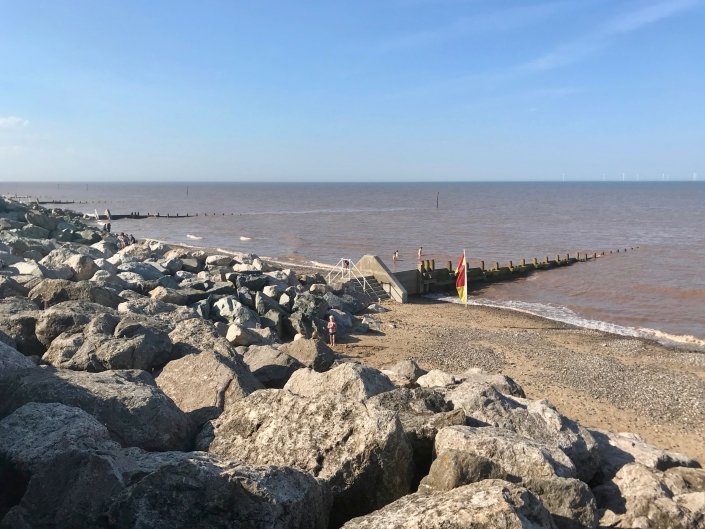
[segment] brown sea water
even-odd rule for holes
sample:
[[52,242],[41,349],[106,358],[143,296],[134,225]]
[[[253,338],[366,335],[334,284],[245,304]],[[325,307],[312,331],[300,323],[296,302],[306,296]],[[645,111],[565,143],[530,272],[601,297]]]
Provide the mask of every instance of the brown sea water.
[[570,183],[295,183],[67,183],[57,184],[1,183],[0,194],[26,195],[44,200],[69,200],[86,202],[65,207],[85,212],[109,210],[116,215],[130,212],[193,215],[189,217],[113,221],[113,230],[175,243],[256,253],[286,262],[335,264],[341,257],[355,260],[365,253],[378,254],[392,267],[391,254],[398,249],[403,260],[393,266],[400,270],[415,268],[418,245],[441,267],[450,259],[455,263],[465,247],[471,266],[483,260],[488,264],[579,252],[608,252],[607,256],[596,261],[540,273],[507,283],[476,287],[470,301],[513,308],[592,328],[661,339],[668,338],[700,349],[705,342],[705,184],[698,182],[632,182]]

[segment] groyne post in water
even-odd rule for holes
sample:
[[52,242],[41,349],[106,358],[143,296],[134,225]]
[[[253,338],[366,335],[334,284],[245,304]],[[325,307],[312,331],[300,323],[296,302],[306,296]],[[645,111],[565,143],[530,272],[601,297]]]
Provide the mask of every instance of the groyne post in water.
[[[469,267],[466,261],[466,272],[469,288],[488,282],[510,280],[525,276],[535,271],[547,270],[560,266],[569,266],[575,263],[589,262],[607,254],[608,250],[599,252],[577,252],[573,258],[568,252],[563,257],[557,253],[553,261],[547,255],[541,262],[534,256],[528,264],[526,258],[521,258],[521,265],[515,265],[514,260],[509,260],[506,266],[502,266],[499,261],[494,261],[492,269],[486,269],[485,261],[481,259],[479,267]],[[447,268],[436,269],[434,258],[418,261],[416,270],[397,271],[392,274],[399,283],[403,285],[409,295],[423,294],[434,291],[451,290],[455,284],[456,276],[452,261],[447,261]],[[620,253],[618,249],[608,253]]]

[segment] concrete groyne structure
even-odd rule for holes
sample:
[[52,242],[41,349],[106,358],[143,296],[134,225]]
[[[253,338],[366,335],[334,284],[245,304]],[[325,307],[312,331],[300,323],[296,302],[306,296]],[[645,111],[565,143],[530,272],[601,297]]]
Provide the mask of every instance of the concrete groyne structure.
[[[365,255],[355,264],[365,275],[374,278],[394,301],[404,303],[408,301],[409,296],[454,290],[456,279],[456,269],[449,260],[445,267],[437,267],[434,259],[419,260],[416,269],[392,272],[379,256]],[[610,254],[631,251],[639,247],[597,252],[578,252],[574,254],[557,255],[552,258],[546,255],[542,260],[535,257],[528,261],[524,259],[515,263],[512,259],[503,265],[497,260],[488,268],[483,260],[478,267],[466,267],[466,274],[470,290],[475,286],[495,282],[511,280],[526,276],[534,272],[543,271],[592,261]]]

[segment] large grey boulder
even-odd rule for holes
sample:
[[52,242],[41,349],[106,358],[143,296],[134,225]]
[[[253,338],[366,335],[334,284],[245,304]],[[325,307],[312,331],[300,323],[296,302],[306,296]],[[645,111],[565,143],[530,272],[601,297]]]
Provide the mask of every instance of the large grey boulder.
[[561,529],[595,529],[598,524],[598,512],[594,495],[587,484],[575,478],[527,479],[522,480],[522,485],[536,495],[551,514],[557,527]]
[[457,377],[444,371],[437,369],[432,369],[432,370],[423,375],[419,376],[416,381],[419,386],[429,388],[440,388],[453,385],[459,381]]
[[8,269],[14,271],[18,275],[24,275],[35,276],[43,278],[48,276],[49,273],[47,268],[33,260],[27,260],[14,263],[9,266]]
[[175,358],[167,330],[164,326],[154,321],[134,315],[125,317],[121,320],[112,315],[104,314],[96,317],[84,328],[82,333],[65,333],[53,340],[43,357],[44,361],[54,366],[69,369],[97,372],[113,369],[136,369],[149,370],[162,367],[168,362]]
[[453,410],[451,405],[446,402],[442,393],[437,391],[424,388],[407,389],[402,387],[393,390],[383,392],[370,398],[370,402],[398,414],[401,424],[413,450],[416,473],[416,483],[427,474],[432,461],[434,443],[437,433],[446,426],[459,425],[465,425],[466,416],[462,409]]
[[[517,474],[517,468],[523,467],[523,463],[517,467],[516,454],[527,448],[529,453],[534,452],[535,446],[527,446],[525,440],[518,440],[516,452],[505,456],[501,449],[495,453],[492,447],[484,446],[477,451],[475,446],[468,450],[458,449],[446,449],[438,453],[438,457],[434,460],[428,475],[422,480],[420,491],[446,491],[469,484],[489,479],[502,479],[520,484],[528,489],[539,498],[551,514],[557,527],[564,529],[595,529],[597,521],[597,515],[595,499],[586,483],[576,479],[560,477],[543,472],[538,475]],[[528,457],[536,457],[534,453]]]
[[383,506],[409,492],[412,478],[411,449],[397,417],[393,412],[355,400],[336,396],[324,390],[319,395],[302,397],[285,390],[269,389],[255,392],[243,399],[227,404],[223,413],[214,423],[214,438],[208,451],[225,458],[236,458],[254,465],[271,464],[291,466],[308,472],[329,484],[334,494],[333,524],[338,525],[345,520]]
[[619,469],[615,476],[608,482],[592,489],[603,514],[600,520],[600,526],[613,527],[633,527],[643,529],[658,529],[663,528],[688,529],[705,527],[705,490],[683,492],[677,489],[675,493],[666,484],[669,480],[665,479],[664,473],[637,463],[628,463]]
[[233,257],[229,255],[216,254],[210,255],[204,260],[206,265],[219,267],[222,266],[230,266],[233,261]]
[[264,387],[282,389],[294,372],[305,367],[299,361],[271,346],[250,346],[247,352],[244,356],[244,361],[254,376],[261,382]]
[[150,244],[137,243],[139,244],[131,244],[120,250],[111,258],[118,258],[114,260],[124,263],[133,262],[142,262],[153,257],[153,252],[149,245]]
[[290,269],[285,269],[283,270],[277,270],[269,272],[265,272],[264,276],[265,275],[269,277],[269,285],[280,285],[285,287],[296,286],[299,284],[296,274]]
[[402,360],[390,366],[385,367],[384,371],[393,374],[398,379],[400,378],[405,380],[409,383],[415,383],[418,378],[428,373],[429,372],[419,367],[417,363],[413,360]]
[[6,373],[12,370],[17,370],[35,367],[35,365],[29,358],[18,351],[14,348],[1,341],[0,342],[0,373]]
[[265,315],[269,311],[274,311],[278,312],[282,314],[289,314],[289,310],[280,305],[276,300],[262,292],[256,292],[255,297],[255,305],[257,313],[261,316]]
[[368,515],[353,519],[344,525],[343,529],[495,529],[551,529],[555,528],[550,515],[537,498],[523,487],[501,480],[487,480],[468,485],[445,492],[417,493],[406,496]]
[[40,227],[49,232],[50,232],[56,229],[58,223],[57,219],[51,216],[35,211],[28,211],[25,216],[27,222],[35,226]]
[[464,387],[484,387],[488,385],[494,388],[501,393],[507,395],[515,397],[526,398],[524,391],[519,384],[511,378],[505,375],[499,374],[489,374],[477,368],[471,368],[458,375],[462,382],[459,392],[462,392]]
[[49,346],[54,339],[64,332],[71,333],[81,332],[83,327],[91,321],[96,315],[104,313],[115,314],[114,310],[99,304],[85,301],[66,301],[57,304],[37,314],[35,333],[37,338],[45,348]]
[[190,448],[194,434],[194,426],[188,416],[178,409],[172,401],[158,389],[151,376],[143,371],[110,371],[94,373],[46,368],[33,368],[0,375],[0,417],[5,417],[28,402],[54,402],[81,408],[106,425],[114,439],[124,446],[138,446],[147,450],[186,450]]
[[262,335],[257,332],[259,329],[248,328],[234,323],[227,327],[226,338],[229,342],[235,346],[242,346],[246,347],[263,343],[265,341]]
[[62,279],[45,279],[29,291],[28,297],[36,302],[45,309],[62,302],[72,300],[93,302],[111,308],[116,308],[123,300],[119,295],[112,290],[101,286],[93,282],[86,281],[74,282]]
[[446,393],[446,399],[453,404],[455,408],[463,408],[474,426],[482,426],[487,425],[506,429],[544,444],[560,448],[570,457],[578,471],[578,478],[589,483],[599,468],[599,455],[596,443],[590,432],[578,423],[563,416],[546,401],[531,401],[517,397],[510,397],[499,392],[492,384],[485,382],[466,381]]
[[260,321],[257,313],[249,309],[239,302],[235,296],[226,296],[216,301],[212,306],[212,313],[216,316],[230,324],[235,324],[241,327],[252,329],[256,328],[260,326]]
[[11,297],[25,297],[30,290],[10,277],[0,276],[0,299]]
[[118,250],[117,245],[113,242],[106,240],[101,240],[91,245],[91,247],[97,250],[107,259],[114,255]]
[[149,295],[152,299],[166,303],[177,305],[189,305],[208,298],[210,294],[207,292],[191,288],[170,288],[163,286],[158,286],[150,291]]
[[381,393],[395,389],[388,377],[376,369],[359,364],[347,362],[341,364],[326,372],[320,373],[311,369],[300,369],[294,373],[284,387],[288,391],[303,397],[314,397],[323,393],[327,393],[351,400],[362,401]]
[[339,296],[331,292],[326,292],[323,297],[330,309],[336,309],[351,314],[355,314],[365,309],[365,305],[351,295],[346,294]]
[[178,323],[169,336],[172,341],[174,354],[181,358],[168,362],[156,379],[157,385],[184,411],[190,412],[215,408],[219,411],[223,409],[224,403],[243,398],[263,386],[250,372],[240,356],[235,353],[231,345],[222,337],[209,322],[199,319],[190,319]]
[[235,280],[235,284],[238,289],[243,287],[250,291],[256,292],[257,291],[262,291],[264,287],[269,283],[269,279],[266,275],[246,273],[244,274],[238,274]]
[[74,254],[66,260],[64,264],[73,270],[74,274],[74,279],[77,281],[89,280],[99,268],[98,266],[92,258],[86,255]]
[[36,333],[36,327],[37,319],[40,315],[39,307],[35,303],[30,300],[22,298],[8,298],[0,300],[0,331],[10,339],[14,344],[17,350],[26,355],[42,355],[46,348],[37,338]]
[[293,312],[299,312],[301,315],[310,320],[324,318],[326,313],[329,309],[328,303],[321,297],[317,297],[310,293],[306,292],[296,296],[292,308]]
[[335,360],[335,353],[325,342],[315,339],[300,339],[280,346],[281,351],[296,359],[305,366],[320,372],[328,370],[333,364]]
[[576,478],[576,470],[569,458],[558,448],[545,445],[505,430],[490,427],[474,428],[463,426],[452,426],[442,430],[437,434],[435,449],[438,456],[431,466],[429,473],[421,482],[421,490],[447,490],[486,479],[502,479],[521,483],[540,498],[553,517],[557,526],[562,529],[593,529],[597,524],[596,502],[588,486]]
[[156,528],[161,529],[225,529],[238,528],[265,529],[327,529],[330,495],[314,478],[293,469],[272,467],[252,468],[233,462],[224,462],[206,454],[173,452],[155,454],[133,448],[107,451],[72,451],[61,454],[32,476],[20,503],[11,509],[0,524],[3,529],[22,527],[88,527],[102,529]]
[[699,468],[700,464],[695,460],[684,454],[663,450],[648,444],[639,435],[632,433],[616,433],[595,429],[591,429],[590,431],[597,443],[601,465],[597,477],[602,481],[608,481],[625,465],[634,462],[641,464],[649,468],[664,471],[673,467],[686,467]]
[[138,275],[145,280],[151,281],[155,281],[159,279],[167,273],[167,271],[155,263],[134,261],[121,264],[117,268],[122,272],[130,272]]
[[30,224],[25,224],[19,231],[22,237],[33,239],[48,239],[51,233],[50,230],[46,230],[46,229],[39,226]]
[[98,283],[104,286],[117,290],[118,292],[129,288],[130,284],[124,280],[115,273],[108,270],[101,269],[97,271],[89,281]]
[[50,463],[52,459],[61,453],[69,450],[84,451],[117,449],[121,446],[113,440],[108,429],[91,415],[80,408],[57,403],[48,403],[30,402],[22,406],[0,421],[0,459],[12,466],[15,471],[31,474],[37,472]]
[[437,454],[450,450],[456,450],[490,460],[501,467],[507,474],[529,478],[551,478],[556,477],[575,478],[577,473],[572,461],[559,448],[541,443],[506,430],[490,427],[476,428],[465,426],[450,426],[439,431],[436,437],[435,450]]
[[184,307],[146,297],[135,299],[124,301],[117,306],[117,310],[119,314],[127,315],[132,314],[137,314],[145,316],[156,316],[166,314],[171,316],[173,322],[174,320],[173,315],[181,311]]

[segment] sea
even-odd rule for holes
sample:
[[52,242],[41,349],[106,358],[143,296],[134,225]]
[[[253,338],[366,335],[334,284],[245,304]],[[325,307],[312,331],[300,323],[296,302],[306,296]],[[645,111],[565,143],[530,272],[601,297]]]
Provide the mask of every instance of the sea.
[[[435,259],[436,266],[456,265],[464,250],[471,266],[500,264],[582,253],[606,255],[592,261],[540,272],[505,283],[471,285],[470,303],[513,309],[588,328],[653,339],[692,350],[705,351],[705,182],[691,182],[316,183],[15,183],[0,183],[0,194],[42,201],[73,201],[65,207],[86,213],[159,213],[159,218],[112,221],[112,230],[167,242],[232,252],[249,252],[287,264],[332,267],[342,259],[356,260],[364,254],[378,254],[393,271],[416,269],[418,248],[423,247],[424,259]],[[453,295],[438,295],[441,300],[458,302]],[[393,251],[399,251],[400,261],[392,262]]]

